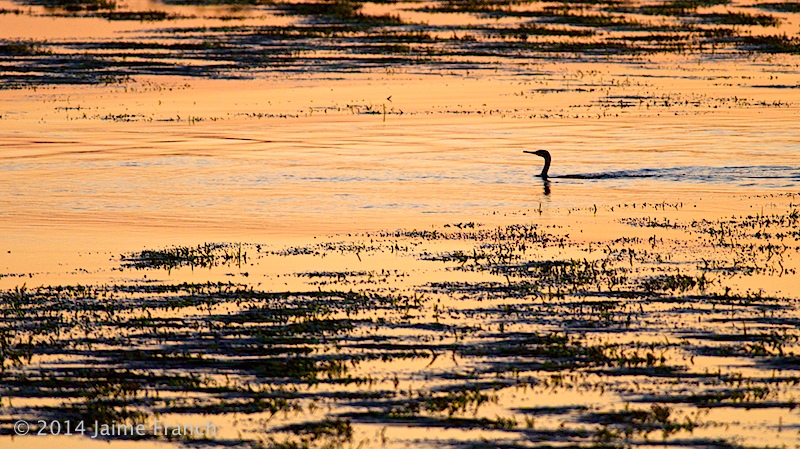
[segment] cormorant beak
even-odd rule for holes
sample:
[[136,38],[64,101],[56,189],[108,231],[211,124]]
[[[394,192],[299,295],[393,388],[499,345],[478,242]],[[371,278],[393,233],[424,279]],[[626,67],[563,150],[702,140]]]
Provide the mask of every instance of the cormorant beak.
[[533,154],[538,156],[541,157],[546,157],[542,154],[541,154],[537,151],[533,151],[523,150],[523,153]]

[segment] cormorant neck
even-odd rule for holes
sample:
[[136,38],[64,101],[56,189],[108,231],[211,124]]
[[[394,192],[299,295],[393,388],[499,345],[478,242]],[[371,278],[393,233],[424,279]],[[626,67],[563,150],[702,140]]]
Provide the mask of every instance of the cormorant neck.
[[544,161],[544,165],[542,171],[540,175],[545,180],[548,176],[548,172],[551,162],[551,158],[549,154],[550,153],[546,153],[544,157],[543,155]]

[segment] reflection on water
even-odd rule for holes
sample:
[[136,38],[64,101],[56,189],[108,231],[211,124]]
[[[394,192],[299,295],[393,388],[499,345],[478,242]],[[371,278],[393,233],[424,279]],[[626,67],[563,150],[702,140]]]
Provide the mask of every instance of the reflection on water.
[[[133,213],[142,221],[167,220],[167,225],[181,227],[182,223],[213,222],[217,226],[271,226],[282,220],[294,227],[312,217],[315,222],[336,224],[346,214],[355,213],[381,227],[394,226],[425,214],[478,217],[492,211],[513,211],[535,207],[544,194],[553,208],[609,201],[629,201],[632,195],[670,191],[663,199],[700,190],[761,193],[770,189],[796,189],[800,178],[800,153],[792,136],[800,132],[796,123],[779,122],[770,143],[757,141],[770,121],[751,125],[743,114],[738,122],[712,123],[736,133],[726,138],[709,138],[705,128],[685,121],[641,117],[637,124],[648,131],[648,141],[637,135],[626,140],[612,123],[591,127],[575,122],[586,133],[576,140],[566,122],[544,122],[532,128],[517,121],[469,119],[463,126],[438,118],[407,117],[384,122],[358,118],[329,122],[313,117],[278,124],[241,122],[212,125],[218,130],[205,134],[206,123],[192,127],[159,125],[156,140],[144,132],[115,131],[113,140],[103,136],[104,125],[92,132],[63,130],[46,142],[33,140],[22,132],[8,135],[0,161],[6,227],[24,221],[84,220],[86,216],[102,223],[127,222]],[[517,149],[531,144],[548,147],[554,156],[548,185],[537,178],[541,162],[522,155]],[[147,128],[149,124],[113,125],[113,128]],[[304,133],[311,126],[314,140],[308,141]]]

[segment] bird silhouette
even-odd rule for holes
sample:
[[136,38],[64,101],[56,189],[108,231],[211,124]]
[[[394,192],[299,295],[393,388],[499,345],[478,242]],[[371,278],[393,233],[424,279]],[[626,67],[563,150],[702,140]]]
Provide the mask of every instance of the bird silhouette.
[[550,153],[546,150],[539,150],[535,151],[522,151],[525,153],[533,154],[544,158],[544,164],[540,177],[546,180],[548,177],[548,172],[551,162],[551,157]]

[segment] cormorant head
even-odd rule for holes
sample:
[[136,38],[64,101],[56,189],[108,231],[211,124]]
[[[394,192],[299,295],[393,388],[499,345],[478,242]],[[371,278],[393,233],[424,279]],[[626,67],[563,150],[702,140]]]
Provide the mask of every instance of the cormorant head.
[[551,160],[550,153],[546,150],[539,150],[535,151],[523,151],[524,153],[528,153],[536,155],[542,157],[544,160],[544,165],[541,173],[542,174],[538,175],[544,179],[548,179],[548,171],[550,166]]
[[525,153],[533,154],[542,157],[546,159],[550,159],[550,153],[546,150],[538,150],[536,151],[522,151]]

